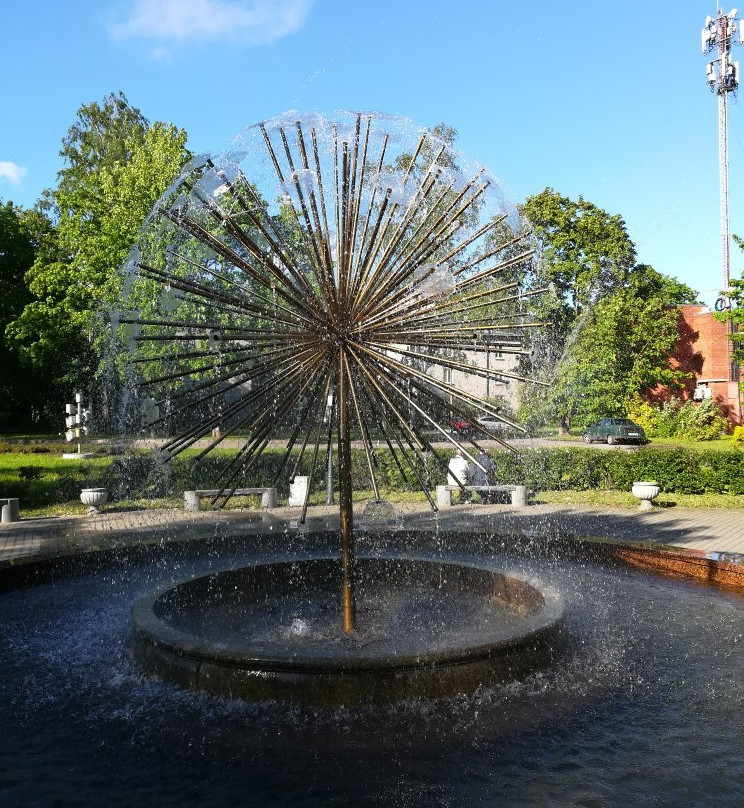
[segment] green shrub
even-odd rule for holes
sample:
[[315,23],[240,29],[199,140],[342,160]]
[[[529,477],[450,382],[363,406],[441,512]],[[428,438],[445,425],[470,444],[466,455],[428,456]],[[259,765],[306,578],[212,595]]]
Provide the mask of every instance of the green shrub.
[[740,447],[744,442],[744,426],[735,426],[732,432],[731,439],[732,446]]
[[642,427],[649,437],[678,438],[697,441],[715,440],[723,436],[730,427],[728,420],[723,417],[720,407],[713,399],[706,399],[699,404],[692,401],[681,402],[679,399],[673,398],[666,402],[660,408],[638,398],[633,400],[628,407],[628,416]]
[[661,410],[662,409],[638,397],[630,401],[627,407],[627,414],[629,418],[642,427],[647,435],[660,437],[658,432]]
[[692,402],[687,402],[680,407],[677,431],[677,436],[692,440],[713,440],[722,437],[730,426],[729,422],[722,416],[720,408],[713,399],[706,399],[697,406]]
[[37,466],[19,466],[18,471],[19,480],[20,479],[25,482],[39,479],[44,476],[45,470]]
[[6,439],[0,439],[0,454],[41,454],[60,453],[69,451],[69,446],[66,442],[52,441],[45,441],[42,443],[35,441],[30,441],[26,440],[22,441]]
[[679,448],[671,449],[659,449],[648,447],[633,452],[615,451],[600,451],[586,448],[528,450],[517,455],[507,452],[497,452],[493,455],[497,481],[507,484],[524,484],[535,491],[548,490],[579,490],[600,489],[629,491],[635,480],[656,480],[664,492],[693,494],[710,493],[744,494],[744,453],[736,450],[726,451],[691,451]]
[[[719,493],[744,494],[744,452],[734,449],[729,451],[672,449],[647,447],[631,452],[578,448],[525,450],[521,452],[497,451],[492,453],[496,479],[503,484],[524,484],[533,490],[563,490],[616,489],[629,491],[634,480],[657,480],[663,491],[669,493]],[[235,452],[226,450],[211,454],[195,465],[193,455],[181,454],[168,464],[163,464],[153,452],[144,452],[115,458],[107,470],[105,483],[112,492],[112,498],[143,498],[168,495],[178,496],[188,488],[221,488],[220,473],[234,458]],[[386,447],[374,452],[375,476],[382,491],[419,490],[417,476],[431,488],[446,481],[446,462],[453,452],[441,449],[436,450],[445,463],[439,465],[433,456],[414,471],[402,457],[400,468]],[[286,496],[296,455],[283,464],[284,453],[280,450],[268,450],[250,469],[238,475],[235,482],[239,487],[265,486],[276,482],[280,496]],[[358,489],[370,489],[370,478],[366,452],[355,448],[352,452],[353,485]],[[323,453],[319,455],[313,479],[313,491],[323,491],[326,478]],[[313,454],[307,451],[296,473],[309,474]],[[334,454],[334,482],[337,476],[337,458]]]

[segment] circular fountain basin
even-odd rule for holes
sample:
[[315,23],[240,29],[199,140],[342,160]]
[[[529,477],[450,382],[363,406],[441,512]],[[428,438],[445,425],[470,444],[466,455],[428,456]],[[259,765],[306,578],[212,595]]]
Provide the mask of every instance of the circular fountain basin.
[[342,631],[340,609],[340,563],[336,558],[278,560],[219,570],[163,588],[140,599],[133,608],[132,654],[145,671],[184,688],[257,701],[275,700],[312,705],[333,706],[445,697],[520,676],[550,663],[562,650],[564,603],[559,593],[516,576],[469,564],[397,557],[361,557],[355,562],[357,630],[347,635]]

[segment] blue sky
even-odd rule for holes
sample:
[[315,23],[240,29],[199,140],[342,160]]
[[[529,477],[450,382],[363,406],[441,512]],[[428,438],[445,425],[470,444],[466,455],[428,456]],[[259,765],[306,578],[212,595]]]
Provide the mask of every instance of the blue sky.
[[[580,194],[612,213],[622,214],[641,260],[690,284],[712,302],[720,285],[717,125],[716,99],[707,87],[699,34],[707,14],[715,15],[715,0],[621,0],[617,3],[485,0],[374,0],[49,0],[4,0],[0,52],[0,199],[31,207],[43,188],[55,184],[61,140],[81,106],[120,89],[149,118],[185,127],[192,151],[219,151],[245,126],[291,108],[331,113],[337,109],[379,110],[404,115],[427,127],[443,120],[459,130],[458,147],[500,177],[516,203],[548,186],[575,199]],[[732,232],[744,233],[744,102],[733,99],[728,112]],[[733,248],[732,277],[741,277],[744,254]]]

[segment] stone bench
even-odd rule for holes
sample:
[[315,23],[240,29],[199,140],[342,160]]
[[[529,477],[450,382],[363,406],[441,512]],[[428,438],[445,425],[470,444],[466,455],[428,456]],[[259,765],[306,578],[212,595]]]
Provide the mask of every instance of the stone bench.
[[528,505],[528,490],[526,486],[518,485],[489,485],[485,486],[465,485],[462,488],[457,485],[438,485],[436,488],[436,500],[438,508],[452,507],[452,491],[465,490],[471,492],[507,492],[511,493],[511,505],[521,507]]
[[[274,487],[258,487],[254,488],[243,488],[237,489],[233,492],[232,496],[261,495],[261,507],[266,508],[275,508],[277,504],[277,489]],[[209,497],[211,498],[215,497],[221,493],[217,488],[213,490],[200,490],[184,491],[184,509],[187,511],[199,511],[201,507],[200,503],[201,499]]]
[[3,523],[19,521],[19,498],[0,498],[0,507],[1,519]]

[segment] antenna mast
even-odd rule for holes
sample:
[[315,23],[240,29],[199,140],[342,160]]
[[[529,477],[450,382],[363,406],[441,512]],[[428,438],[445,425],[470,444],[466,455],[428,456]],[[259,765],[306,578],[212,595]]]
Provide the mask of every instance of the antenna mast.
[[716,93],[718,100],[719,169],[720,195],[721,257],[721,270],[723,298],[717,303],[716,308],[726,309],[730,307],[728,296],[730,285],[730,246],[728,184],[728,155],[727,132],[728,127],[727,100],[728,94],[737,90],[739,82],[739,63],[731,61],[731,48],[735,31],[739,28],[739,39],[735,44],[742,44],[742,26],[737,24],[737,9],[735,8],[726,14],[718,7],[715,19],[708,16],[702,31],[702,51],[704,56],[716,50],[716,57],[707,63],[707,76],[711,91]]

